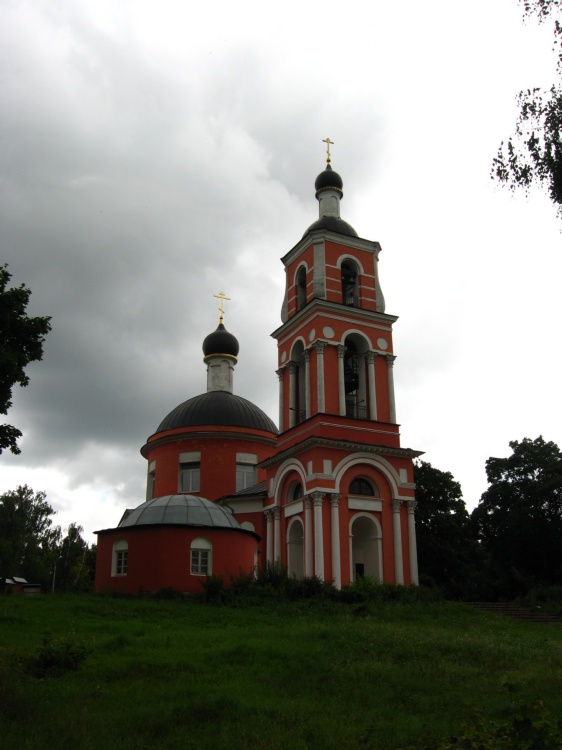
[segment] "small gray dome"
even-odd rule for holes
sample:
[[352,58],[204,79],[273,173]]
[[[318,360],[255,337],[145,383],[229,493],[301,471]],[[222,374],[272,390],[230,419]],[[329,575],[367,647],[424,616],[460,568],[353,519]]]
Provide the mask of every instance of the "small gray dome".
[[148,525],[172,525],[193,526],[209,528],[228,528],[242,530],[233,515],[220,506],[204,498],[191,495],[179,494],[177,495],[168,495],[152,499],[144,503],[129,513],[119,524],[119,528]]

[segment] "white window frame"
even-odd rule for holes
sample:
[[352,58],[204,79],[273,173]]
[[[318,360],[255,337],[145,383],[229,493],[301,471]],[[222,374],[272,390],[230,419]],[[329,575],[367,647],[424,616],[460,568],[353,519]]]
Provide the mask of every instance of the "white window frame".
[[191,542],[190,551],[190,571],[191,575],[202,576],[208,576],[212,575],[212,543],[207,539],[202,537],[198,537]]
[[111,573],[112,577],[125,577],[128,572],[128,542],[125,540],[119,540],[113,544],[112,553],[112,568]]

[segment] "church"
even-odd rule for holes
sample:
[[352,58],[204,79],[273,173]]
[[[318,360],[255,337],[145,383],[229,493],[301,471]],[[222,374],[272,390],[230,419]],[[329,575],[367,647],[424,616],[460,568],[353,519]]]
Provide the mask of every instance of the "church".
[[201,582],[213,574],[229,579],[278,561],[296,578],[316,576],[341,588],[366,575],[386,583],[413,585],[418,584],[413,461],[421,452],[401,447],[396,414],[393,375],[395,358],[391,329],[397,318],[387,313],[379,279],[380,243],[364,239],[339,215],[344,181],[331,167],[330,142],[327,138],[327,164],[314,183],[320,216],[282,259],[287,280],[280,325],[272,334],[278,343],[279,427],[257,406],[234,393],[234,371],[239,351],[239,340],[225,328],[221,298],[219,326],[202,341],[207,374],[207,391],[185,401],[168,414],[140,450],[147,463],[146,501],[125,513],[116,527],[98,531],[95,591],[148,592],[169,588],[184,592],[202,592]]

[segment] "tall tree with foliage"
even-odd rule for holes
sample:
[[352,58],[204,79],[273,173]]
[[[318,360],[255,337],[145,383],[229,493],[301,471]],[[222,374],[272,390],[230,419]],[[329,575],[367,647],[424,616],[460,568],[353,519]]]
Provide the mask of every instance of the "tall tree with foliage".
[[0,575],[9,576],[21,576],[32,582],[40,583],[44,586],[49,582],[60,539],[60,528],[52,526],[52,518],[55,512],[46,500],[45,492],[35,492],[25,485],[0,495]]
[[435,468],[427,462],[417,461],[414,465],[414,480],[416,484],[416,531],[418,551],[418,561],[421,583],[436,583],[449,598],[464,599],[481,599],[489,596],[488,586],[482,572],[483,568],[480,551],[476,543],[471,522],[462,495],[461,486],[450,473]]
[[[562,83],[558,80],[547,90],[536,88],[520,92],[518,96],[519,114],[514,135],[501,145],[492,167],[492,177],[506,184],[512,191],[521,188],[527,191],[533,183],[545,186],[553,203],[557,206],[558,214],[562,219]],[[525,17],[536,16],[540,22],[553,21],[554,47],[557,52],[557,75],[559,80],[562,73],[562,0],[522,0]]]
[[[6,266],[0,266],[0,414],[6,415],[12,404],[12,387],[17,384],[23,387],[28,385],[29,379],[25,372],[26,366],[31,362],[42,359],[44,339],[51,327],[49,317],[28,317],[27,312],[31,291],[24,285],[8,288],[11,277]],[[17,454],[21,452],[16,442],[22,435],[21,431],[9,424],[0,424],[0,453],[9,448],[12,453]]]
[[524,593],[534,586],[542,584],[562,584],[562,455],[558,446],[540,437],[534,440],[527,439],[510,442],[512,454],[505,458],[491,458],[485,463],[489,486],[472,515],[482,545],[487,549],[501,578],[503,595],[510,596]]

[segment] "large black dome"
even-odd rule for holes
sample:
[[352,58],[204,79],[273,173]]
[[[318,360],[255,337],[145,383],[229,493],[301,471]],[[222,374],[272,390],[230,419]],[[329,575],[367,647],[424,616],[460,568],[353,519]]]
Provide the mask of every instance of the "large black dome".
[[270,418],[260,409],[250,401],[225,391],[211,391],[192,398],[181,404],[168,414],[158,427],[156,432],[184,427],[212,425],[253,428],[276,434],[277,428]]
[[210,334],[204,339],[203,346],[203,352],[205,357],[212,355],[217,355],[221,354],[236,357],[239,352],[239,343],[235,336],[227,331],[223,324],[224,323],[220,323],[216,330]]

